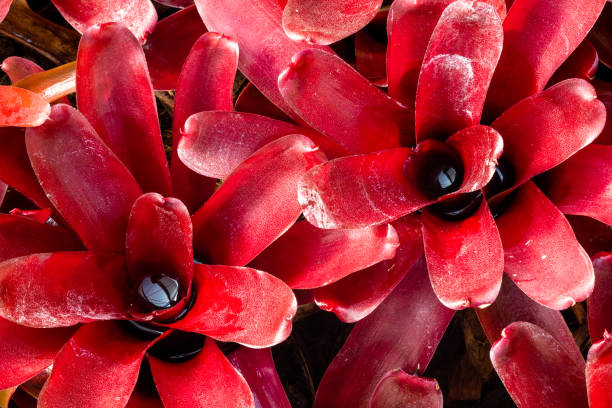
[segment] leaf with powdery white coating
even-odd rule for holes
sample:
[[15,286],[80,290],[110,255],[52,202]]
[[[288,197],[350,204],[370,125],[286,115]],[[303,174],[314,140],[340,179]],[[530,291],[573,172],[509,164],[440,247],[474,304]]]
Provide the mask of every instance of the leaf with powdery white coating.
[[37,93],[21,88],[10,86],[0,86],[0,126],[33,127],[39,126],[45,122],[49,116],[50,112],[50,106],[48,102],[44,100],[42,96]]
[[397,369],[389,372],[379,382],[375,390],[370,403],[370,408],[442,408],[443,404],[443,397],[439,385],[435,379],[423,378],[413,375],[408,374],[401,370]]
[[218,347],[213,339],[207,337],[203,349],[193,358],[182,363],[167,362],[148,356],[156,387],[165,406],[170,407],[195,408],[229,407],[236,408],[255,408],[254,399],[248,384],[243,377],[231,364]]
[[325,230],[315,227],[305,220],[299,221],[251,262],[250,266],[270,273],[282,280],[294,289],[308,289],[328,285],[352,273],[368,267],[386,259],[393,258],[399,245],[398,234],[390,224],[373,227],[351,230]]
[[588,353],[586,369],[587,389],[590,408],[607,408],[612,406],[612,394],[610,391],[612,388],[612,336],[606,333],[603,340],[593,345],[590,349]]
[[297,309],[297,302],[290,288],[277,278],[264,272],[249,268],[218,265],[195,264],[194,282],[198,290],[195,302],[185,317],[168,325],[172,328],[200,333],[222,341],[235,342],[256,348],[268,347],[279,343],[286,339],[290,333],[292,325],[292,319]]
[[313,44],[327,45],[343,39],[365,27],[375,16],[382,4],[382,0],[329,0],[322,2],[315,0],[288,0],[283,11],[283,27],[289,38],[295,41],[301,41]]
[[11,259],[0,264],[0,285],[2,289],[0,296],[0,315],[4,318],[29,327],[54,327],[67,326],[99,320],[122,319],[128,318],[127,307],[128,298],[127,279],[123,256],[109,254],[98,254],[87,252],[56,252],[30,255]]
[[347,340],[326,371],[319,386],[314,403],[314,408],[368,408],[370,399],[378,383],[388,371],[398,367],[407,372],[421,372],[425,370],[454,313],[439,302],[431,288],[424,259],[421,259],[412,267],[403,280],[379,307],[370,315],[356,324]]
[[422,65],[417,86],[415,116],[415,128],[417,140],[432,138],[443,140],[459,130],[479,123],[488,87],[501,53],[503,40],[502,23],[494,8],[487,3],[461,0],[451,3],[443,12],[432,34]]
[[291,64],[278,78],[278,86],[287,103],[306,123],[351,151],[358,153],[370,152],[413,144],[413,135],[412,112],[388,96],[336,55],[318,49],[307,49],[293,56]]
[[597,253],[593,258],[593,264],[595,272],[595,287],[591,296],[587,299],[588,327],[592,342],[594,343],[602,339],[606,330],[612,331],[612,313],[609,312],[612,310],[612,253],[606,252]]
[[51,201],[72,228],[77,233],[88,249],[93,250],[123,253],[127,220],[133,203],[142,193],[136,181],[126,167],[99,137],[83,115],[70,106],[61,104],[53,106],[50,118],[43,126],[28,129],[26,133],[26,144],[30,160],[42,187]]
[[533,324],[525,322],[515,322],[506,327],[502,333],[502,338],[491,347],[490,355],[493,366],[516,404],[519,408],[540,407],[577,408],[588,408],[584,367],[584,363],[578,365],[567,352],[551,335],[541,328]]
[[594,273],[592,264],[587,254],[577,240],[568,222],[561,213],[530,180],[525,183],[517,190],[508,207],[496,220],[504,248],[504,267],[506,272],[517,285],[532,299],[550,308],[560,310],[565,309],[587,298],[593,290],[594,282]]
[[274,241],[290,228],[300,215],[301,209],[297,198],[298,182],[304,173],[325,160],[325,156],[311,140],[301,135],[288,135],[271,142],[253,154],[234,171],[202,208],[195,213],[192,218],[194,229],[194,249],[197,257],[202,257],[212,264],[237,265],[245,265],[252,260]]
[[119,22],[125,25],[142,44],[157,22],[157,13],[153,5],[150,0],[114,0],[110,2],[106,0],[88,0],[86,8],[81,0],[52,0],[53,4],[55,5],[62,15],[75,29],[81,33],[85,32],[88,28],[96,24],[100,24],[110,22]]
[[53,369],[39,396],[38,407],[43,408],[120,408],[125,407],[135,386],[143,357],[151,341],[140,340],[114,322],[97,322],[82,326],[60,351],[54,363]]

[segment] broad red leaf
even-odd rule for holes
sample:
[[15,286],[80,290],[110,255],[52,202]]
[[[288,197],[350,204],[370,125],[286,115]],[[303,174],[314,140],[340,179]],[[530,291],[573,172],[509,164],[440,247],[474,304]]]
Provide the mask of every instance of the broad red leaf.
[[17,87],[9,86],[0,86],[0,126],[36,127],[42,124],[48,119],[50,112],[50,106],[48,102],[44,100],[42,96],[37,93]]
[[52,364],[58,351],[72,335],[74,328],[63,328],[43,329],[29,328],[0,318],[0,359],[3,365],[3,374],[0,380],[0,390],[20,385]]
[[593,266],[587,254],[577,241],[569,223],[560,212],[532,182],[527,182],[517,190],[509,206],[496,220],[504,247],[505,270],[519,288],[535,301],[553,309],[561,310],[587,298],[593,290],[594,280]]
[[603,252],[596,255],[593,259],[593,264],[595,272],[595,286],[592,294],[587,300],[588,323],[589,333],[593,344],[602,339],[606,330],[612,331],[612,315],[610,312],[612,309],[612,253],[607,252]]
[[399,245],[398,234],[390,224],[353,230],[325,230],[317,228],[304,220],[296,223],[284,234],[267,248],[248,265],[254,268],[266,271],[282,280],[294,289],[309,289],[327,285],[339,280],[352,273],[364,269],[381,261],[393,258]]
[[339,408],[368,408],[370,400],[377,384],[389,370],[400,368],[407,372],[421,372],[425,370],[454,312],[442,306],[431,289],[424,259],[416,263],[389,297],[369,316],[356,324],[347,340],[326,371],[319,386],[315,400],[314,408],[334,407]]
[[584,359],[580,350],[561,313],[541,305],[527,297],[505,274],[501,289],[494,303],[487,308],[475,309],[489,342],[493,344],[501,338],[503,329],[513,322],[524,321],[537,325],[545,330],[554,337],[578,365],[583,364]]
[[188,210],[180,200],[173,198],[166,198],[156,193],[148,193],[137,199],[131,211],[127,227],[126,240],[126,262],[129,282],[131,288],[138,288],[144,278],[148,277],[164,275],[179,281],[178,295],[181,300],[173,308],[152,312],[156,316],[164,316],[164,320],[175,311],[185,308],[190,298],[193,274],[193,255],[192,244],[193,234],[191,221]]
[[157,90],[171,90],[176,89],[181,69],[186,58],[197,39],[207,31],[192,0],[185,0],[185,9],[177,12],[159,21],[143,46],[152,82],[153,88]]
[[112,3],[105,0],[91,0],[87,2],[87,7],[84,6],[81,0],[52,0],[53,3],[68,22],[78,31],[83,33],[90,27],[94,25],[110,22],[119,22],[125,25],[142,44],[157,22],[157,14],[153,5],[150,0],[114,0]]
[[466,127],[479,124],[483,106],[489,85],[502,50],[503,38],[502,23],[494,8],[486,3],[461,0],[452,3],[444,10],[433,32],[423,60],[417,88],[415,114],[415,124],[417,140],[432,138],[443,140],[452,134]]
[[203,175],[223,179],[227,178],[236,167],[256,151],[271,142],[283,136],[291,134],[301,134],[307,136],[327,153],[331,152],[332,157],[347,155],[348,151],[324,136],[311,130],[288,123],[262,116],[239,112],[217,111],[205,111],[190,116],[183,127],[177,149],[180,160],[192,170]]
[[141,195],[141,190],[129,171],[103,142],[85,118],[77,111],[69,106],[60,104],[53,106],[50,118],[43,126],[29,129],[26,133],[26,144],[31,163],[43,188],[54,205],[82,240],[88,249],[123,253],[127,219],[133,202]]
[[409,407],[432,408],[442,408],[443,404],[443,397],[439,385],[435,379],[422,378],[415,375],[410,375],[399,369],[388,372],[378,384],[371,399],[370,408],[388,408]]
[[290,108],[281,95],[278,88],[278,77],[291,61],[292,56],[299,51],[306,49],[308,45],[291,41],[286,35],[283,29],[281,20],[283,11],[277,0],[218,0],[214,2],[206,0],[196,0],[195,3],[206,26],[210,30],[225,34],[236,40],[240,50],[240,56],[239,69],[266,97],[286,113],[295,118]]
[[178,146],[182,135],[181,131],[188,117],[198,112],[212,110],[232,111],[232,90],[238,62],[238,51],[236,43],[227,37],[216,33],[209,32],[201,36],[195,44],[188,55],[178,80],[173,121],[173,147],[171,172],[175,195],[184,202],[191,213],[197,210],[211,195],[215,191],[216,180],[196,174],[181,162],[178,155]]
[[190,360],[180,363],[165,362],[150,356],[148,357],[157,389],[165,406],[172,407],[197,408],[218,407],[247,408],[255,408],[253,396],[245,379],[235,369],[219,349],[214,340],[208,338],[201,352]]
[[579,242],[590,256],[594,256],[597,252],[610,250],[610,242],[612,242],[612,226],[600,222],[591,218],[583,216],[578,216],[566,215],[567,218]]
[[2,291],[0,298],[0,314],[4,318],[29,327],[52,327],[69,326],[90,321],[127,318],[128,295],[126,274],[123,257],[118,255],[83,252],[57,252],[36,254],[8,260],[0,264],[0,284]]
[[353,323],[367,316],[378,307],[401,281],[412,266],[423,254],[423,244],[420,219],[415,215],[411,215],[399,219],[392,224],[398,233],[400,244],[393,259],[378,263],[366,269],[354,273],[330,285],[316,289],[314,293],[316,303],[321,309],[333,312],[344,322]]
[[286,339],[291,330],[292,320],[297,308],[295,297],[288,286],[278,279],[266,273],[249,268],[228,266],[195,264],[194,282],[198,293],[194,304],[185,317],[169,325],[181,330],[201,333],[222,341],[235,342],[258,348],[272,346]]
[[316,167],[304,175],[299,185],[299,200],[307,220],[320,228],[360,228],[388,222],[415,211],[431,203],[404,174],[404,164],[413,152],[407,148],[397,148],[373,153],[347,157],[333,160]]
[[566,408],[588,408],[584,368],[584,363],[578,364],[552,336],[540,327],[528,322],[515,322],[506,327],[502,333],[502,338],[491,347],[490,355],[494,367],[514,401],[520,407],[535,407],[540,406]]
[[472,216],[460,221],[442,219],[429,209],[423,210],[423,237],[428,269],[433,290],[444,305],[453,309],[462,309],[467,307],[486,306],[494,301],[500,289],[504,266],[504,254],[499,233],[492,215],[484,198],[478,209]]
[[570,79],[557,84],[539,94],[530,97],[511,107],[491,125],[504,137],[504,158],[508,159],[514,170],[515,186],[561,163],[594,140],[603,128],[606,116],[605,106],[596,98],[595,89],[586,81],[579,79]]
[[77,250],[82,249],[82,245],[76,236],[73,232],[62,227],[54,226],[39,222],[23,216],[0,214],[0,261],[36,253],[51,252],[66,250]]
[[354,38],[355,46],[355,68],[373,83],[378,86],[387,86],[386,61],[387,46],[386,33],[386,24],[389,10],[381,9],[370,23],[361,30],[356,33]]
[[252,349],[245,347],[240,347],[236,350],[228,355],[228,359],[237,370],[246,380],[253,395],[255,406],[257,408],[291,408],[290,403],[285,393],[274,363],[270,349]]
[[410,111],[389,97],[337,56],[321,50],[309,49],[296,54],[292,59],[291,65],[279,76],[278,83],[280,91],[289,105],[306,123],[351,151],[362,153],[397,147],[401,144],[409,144],[413,141],[411,117]]
[[554,84],[570,78],[581,78],[587,80],[592,80],[595,74],[599,64],[599,60],[597,52],[595,48],[589,40],[585,39],[580,44],[557,70],[549,81],[549,84]]
[[509,107],[524,98],[542,91],[555,71],[583,40],[601,12],[606,0],[587,0],[580,2],[569,0],[520,0],[513,4],[504,22],[504,41],[502,55],[491,84],[485,108],[485,116],[490,122]]
[[323,2],[315,0],[288,0],[284,8],[282,21],[285,32],[293,40],[316,44],[326,45],[340,40],[358,31],[368,24],[375,16],[382,4],[382,0],[330,0]]
[[543,190],[553,203],[564,213],[568,214],[588,216],[612,226],[612,146],[592,145],[586,147],[564,162],[543,175]]
[[[128,29],[119,23],[109,23],[92,27],[85,32],[80,42],[77,60],[77,101],[79,109],[104,141],[130,170],[145,192],[154,191],[166,195],[171,194],[170,176],[161,136],[155,100],[147,69],[147,64],[141,46]],[[125,63],[116,63],[119,55]]]
[[125,406],[136,383],[142,359],[150,342],[139,339],[120,327],[116,322],[98,322],[82,326],[61,350],[55,360],[53,370],[39,397],[38,407],[45,408],[121,408]]
[[589,404],[589,408],[604,408],[612,406],[612,393],[609,392],[612,388],[612,336],[607,334],[601,342],[595,344],[590,348],[587,359],[586,372],[587,388]]
[[194,247],[197,257],[202,257],[209,263],[231,265],[246,265],[289,228],[297,219],[301,211],[297,196],[298,182],[305,172],[325,159],[323,155],[309,138],[299,135],[289,135],[273,141],[252,155],[235,170],[201,209],[192,216],[194,228]]

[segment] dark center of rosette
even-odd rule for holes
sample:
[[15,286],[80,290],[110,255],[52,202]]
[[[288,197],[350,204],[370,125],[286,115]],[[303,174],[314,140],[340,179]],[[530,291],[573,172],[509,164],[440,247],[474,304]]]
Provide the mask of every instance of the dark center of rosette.
[[448,144],[435,140],[425,140],[418,145],[414,153],[406,162],[404,169],[405,177],[415,184],[418,189],[430,200],[435,200],[443,196],[454,192],[458,190],[462,183],[464,175],[464,170],[462,161],[460,156],[456,150]]
[[148,312],[152,312],[170,308],[176,305],[180,299],[180,284],[179,280],[162,274],[158,274],[151,276],[145,276],[140,283],[137,289],[136,304],[141,311]]
[[468,218],[476,212],[480,206],[483,199],[483,194],[479,191],[469,192],[471,193],[460,194],[449,198],[436,203],[428,208],[441,218],[450,221],[460,221]]
[[514,192],[496,197],[500,193],[510,188],[514,183],[515,179],[513,167],[511,166],[509,162],[502,157],[499,161],[492,178],[484,189],[488,204],[492,214],[496,218],[501,215],[511,202],[514,196]]

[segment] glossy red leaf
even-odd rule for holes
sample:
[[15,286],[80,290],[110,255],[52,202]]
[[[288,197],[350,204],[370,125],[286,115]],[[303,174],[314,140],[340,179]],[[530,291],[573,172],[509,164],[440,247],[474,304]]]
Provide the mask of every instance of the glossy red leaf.
[[594,140],[603,128],[606,116],[605,106],[596,98],[595,89],[586,81],[579,79],[570,79],[557,84],[539,94],[530,97],[514,105],[498,118],[491,126],[504,136],[504,158],[508,159],[514,170],[515,186],[561,163]]
[[[168,195],[171,191],[169,171],[162,141],[155,100],[147,69],[147,64],[141,46],[128,29],[119,23],[110,23],[92,27],[85,32],[80,42],[77,60],[77,101],[79,109],[104,141],[129,169],[145,192],[153,191]],[[124,63],[118,64],[116,58],[120,55]]]
[[407,372],[424,372],[454,312],[442,306],[431,289],[424,259],[415,264],[389,297],[369,316],[356,324],[347,340],[326,371],[319,386],[315,400],[314,408],[332,407],[339,408],[366,408],[377,384],[389,370],[400,368]]
[[524,98],[542,91],[555,71],[583,40],[601,12],[606,0],[587,0],[580,2],[569,0],[520,0],[513,4],[504,22],[504,42],[502,55],[491,84],[485,108],[487,120],[493,120],[506,109]]
[[44,71],[39,65],[34,62],[27,59],[16,56],[12,56],[5,59],[2,63],[1,68],[7,75],[12,83],[17,82],[33,74],[38,73]]
[[156,193],[148,193],[136,200],[129,217],[126,236],[126,262],[130,287],[137,289],[144,278],[162,274],[171,278],[177,279],[180,285],[178,295],[183,300],[169,310],[161,310],[152,314],[167,317],[168,313],[184,308],[189,301],[191,290],[193,274],[193,253],[192,246],[193,234],[191,220],[188,210],[180,200],[173,198],[166,198]]
[[599,64],[599,60],[597,52],[595,48],[589,40],[585,38],[565,61],[555,72],[548,84],[553,84],[571,78],[581,78],[586,80],[590,80],[594,77]]
[[445,141],[454,148],[460,156],[463,165],[464,175],[459,191],[464,192],[469,192],[477,190],[486,186],[494,174],[497,163],[499,158],[502,154],[503,146],[503,140],[501,135],[494,129],[486,126],[478,125],[459,130]]
[[[26,217],[35,221],[39,223],[45,224],[50,218],[53,212],[48,208],[37,210],[22,210],[18,208],[15,208],[9,211],[9,215],[21,216]],[[82,247],[78,244],[77,249],[79,249]],[[40,252],[47,252],[45,251],[37,251]],[[74,239],[76,237],[73,235]]]
[[593,343],[603,339],[605,330],[612,331],[612,315],[610,312],[612,309],[612,253],[607,252],[603,252],[596,255],[593,259],[593,264],[595,272],[595,286],[592,294],[587,300],[588,323],[589,333]]
[[42,189],[30,162],[25,143],[25,134],[23,128],[8,127],[6,128],[0,128],[0,179],[25,196],[41,208],[53,207],[51,203]]
[[153,88],[157,90],[171,90],[176,89],[181,69],[186,58],[197,39],[207,31],[192,0],[183,1],[185,9],[177,12],[159,21],[143,46],[151,78]]
[[300,135],[289,135],[270,143],[252,155],[235,170],[201,209],[193,215],[192,220],[194,227],[194,246],[197,257],[202,257],[211,263],[230,265],[246,265],[288,229],[297,219],[301,211],[297,196],[298,183],[302,175],[309,169],[326,159],[310,139]]
[[320,228],[360,228],[391,221],[421,208],[431,203],[404,174],[404,163],[413,154],[409,148],[398,148],[373,153],[336,159],[316,167],[304,175],[299,185],[299,200],[307,220]]
[[42,96],[29,90],[11,86],[0,86],[0,126],[34,127],[43,124],[50,114],[50,106],[48,102],[44,100]]
[[0,380],[0,389],[4,389],[22,384],[52,364],[57,353],[67,340],[72,336],[74,328],[62,328],[44,329],[28,328],[0,318],[0,356],[3,366],[3,374]]
[[272,275],[249,268],[219,265],[209,265],[195,264],[194,278],[197,292],[197,296],[194,304],[185,317],[169,325],[181,330],[201,333],[222,341],[231,341],[258,348],[272,346],[286,339],[291,330],[292,319],[297,309],[297,304],[294,296],[289,287]]
[[612,226],[600,222],[591,218],[583,216],[578,216],[566,215],[567,218],[579,242],[590,256],[592,256],[601,251],[605,251],[610,249],[610,242],[612,242]]
[[586,369],[587,390],[589,403],[589,408],[605,408],[612,405],[612,393],[609,392],[612,388],[612,336],[607,333],[602,341],[593,345],[590,349],[588,355]]
[[141,195],[141,190],[129,171],[103,142],[80,113],[67,105],[54,105],[50,118],[43,126],[30,129],[26,132],[26,144],[31,163],[43,188],[54,205],[90,250],[107,251],[123,253],[127,219],[133,202]]
[[487,308],[475,309],[481,325],[491,344],[501,339],[503,329],[511,323],[519,321],[529,322],[542,328],[555,338],[578,365],[583,364],[584,359],[580,350],[561,313],[541,305],[527,297],[505,274],[501,289],[494,303]]
[[444,305],[453,309],[462,309],[468,307],[483,307],[493,303],[499,291],[504,268],[504,254],[501,240],[492,215],[485,200],[482,200],[478,209],[473,215],[461,221],[444,220],[428,209],[423,211],[423,237],[428,269],[433,290]]
[[589,38],[595,46],[602,63],[603,63],[609,67],[612,67],[612,20],[612,5],[609,0],[608,0],[602,12],[599,16],[593,28],[589,33]]
[[390,224],[353,230],[324,230],[316,227],[304,220],[296,223],[290,229],[274,242],[249,264],[253,268],[266,271],[282,280],[294,289],[309,289],[327,285],[339,280],[352,273],[368,267],[384,260],[393,258],[399,245],[398,234]]
[[177,148],[180,160],[192,170],[203,175],[222,179],[226,179],[236,167],[251,155],[266,144],[286,135],[295,134],[301,134],[307,136],[327,153],[331,151],[331,156],[336,157],[345,155],[349,152],[322,135],[311,130],[288,123],[262,116],[238,112],[216,111],[205,111],[193,115],[185,122]]
[[[603,103],[606,108],[608,118],[612,117],[612,83],[595,78],[592,82],[592,85],[596,88],[598,99]],[[603,130],[594,142],[597,144],[612,145],[612,120],[607,120]]]
[[9,186],[5,183],[0,181],[0,206],[1,206],[4,200],[8,187]]
[[150,342],[139,339],[120,327],[116,322],[98,322],[82,326],[61,350],[56,358],[51,376],[41,391],[38,403],[39,408],[120,408],[125,406],[136,383],[141,362]]
[[228,355],[228,359],[237,370],[246,380],[253,395],[255,406],[257,408],[292,408],[286,395],[275,366],[271,351],[270,349],[252,349],[244,347],[240,347],[236,350]]
[[525,322],[515,322],[506,327],[502,333],[502,338],[491,347],[490,355],[494,367],[517,406],[521,408],[543,406],[566,408],[584,408],[588,407],[585,382],[584,363],[578,365],[562,346],[551,335],[541,328],[531,323]]
[[443,140],[452,134],[466,127],[479,124],[488,87],[502,50],[503,38],[502,23],[494,8],[486,3],[460,0],[452,3],[444,10],[433,32],[423,60],[417,88],[415,114],[415,126],[417,140],[432,138]]
[[435,379],[422,378],[415,375],[410,375],[399,369],[389,372],[383,377],[376,387],[370,403],[370,408],[389,408],[408,407],[431,408],[442,408],[443,404],[443,397],[439,385]]
[[91,0],[87,2],[87,7],[84,6],[81,0],[51,0],[65,19],[79,32],[83,33],[90,27],[94,25],[110,22],[119,22],[123,24],[137,37],[140,42],[144,42],[147,36],[153,29],[157,21],[157,14],[153,5],[150,0],[116,0],[111,3],[105,0]]
[[235,104],[234,109],[239,112],[252,113],[287,122],[292,123],[292,119],[263,95],[253,84],[252,82],[248,82],[247,84],[239,94]]
[[577,241],[569,223],[560,212],[532,182],[527,182],[518,189],[509,206],[496,220],[504,247],[505,270],[519,288],[535,301],[553,309],[561,310],[587,298],[593,290],[594,280],[593,266],[587,254]]
[[401,144],[409,144],[413,141],[411,117],[410,111],[389,97],[337,56],[321,50],[309,49],[296,54],[292,59],[291,65],[279,76],[278,83],[280,91],[289,105],[306,123],[351,151],[362,153],[397,147]]
[[314,293],[316,303],[321,309],[335,313],[341,321],[352,323],[362,319],[374,311],[386,298],[401,281],[412,266],[423,254],[423,245],[420,220],[417,216],[411,215],[399,219],[392,224],[398,233],[400,244],[393,259],[381,262],[363,270],[354,273],[330,285],[316,289]]
[[597,145],[593,144],[578,152],[560,165],[543,175],[543,190],[553,203],[564,213],[568,214],[588,216],[612,226],[612,146]]
[[118,255],[83,252],[56,252],[36,254],[8,260],[0,264],[0,285],[2,289],[0,296],[0,314],[4,318],[29,327],[52,327],[69,326],[90,321],[127,318],[127,283],[123,257]]
[[288,0],[283,11],[283,27],[289,38],[295,41],[301,41],[313,44],[327,45],[340,40],[358,31],[368,24],[375,16],[382,4],[382,0],[329,0],[325,2],[314,0]]
[[240,50],[240,56],[239,69],[268,99],[290,116],[295,117],[290,108],[281,95],[278,88],[278,77],[291,61],[292,55],[305,49],[309,46],[292,41],[286,36],[282,26],[282,9],[277,0],[260,0],[255,2],[250,0],[220,0],[213,2],[206,0],[196,0],[195,3],[206,26],[210,30],[225,34],[236,40]]
[[233,102],[232,97],[232,90],[238,62],[238,51],[236,43],[227,37],[216,33],[209,32],[201,36],[191,50],[184,64],[179,77],[175,99],[175,106],[173,120],[173,147],[171,172],[175,195],[184,202],[191,213],[197,210],[211,195],[215,191],[216,180],[196,174],[180,161],[178,155],[178,146],[182,135],[181,131],[188,117],[198,112],[212,110],[231,111]]
[[36,253],[51,252],[66,250],[77,250],[82,249],[82,245],[74,233],[64,228],[39,222],[24,216],[0,214],[0,261]]
[[386,61],[387,46],[386,35],[386,24],[388,16],[388,10],[381,9],[370,23],[363,29],[357,32],[354,39],[355,45],[355,66],[358,71],[373,83],[378,86],[387,86]]
[[164,405],[170,407],[201,408],[216,407],[255,408],[253,397],[246,381],[235,369],[219,349],[214,340],[208,338],[201,352],[190,360],[180,363],[165,362],[150,356],[148,357],[156,386]]

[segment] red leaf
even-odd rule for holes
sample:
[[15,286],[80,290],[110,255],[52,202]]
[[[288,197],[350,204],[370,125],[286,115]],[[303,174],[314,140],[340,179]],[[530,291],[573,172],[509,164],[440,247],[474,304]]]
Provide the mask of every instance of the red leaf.
[[50,112],[50,105],[40,94],[24,89],[11,86],[0,86],[0,126],[36,127],[42,124],[48,119]]
[[612,315],[610,312],[612,309],[612,253],[607,252],[603,252],[596,255],[593,259],[593,264],[595,272],[595,286],[592,294],[587,300],[588,323],[589,333],[593,344],[602,339],[606,330],[612,330]]
[[602,341],[593,345],[590,349],[588,355],[586,369],[587,389],[590,408],[604,408],[612,406],[612,395],[610,391],[612,388],[612,336],[606,334]]
[[421,378],[415,375],[410,375],[399,369],[388,372],[378,384],[371,399],[370,408],[389,408],[408,407],[431,408],[442,408],[443,404],[443,397],[439,385],[435,379]]

